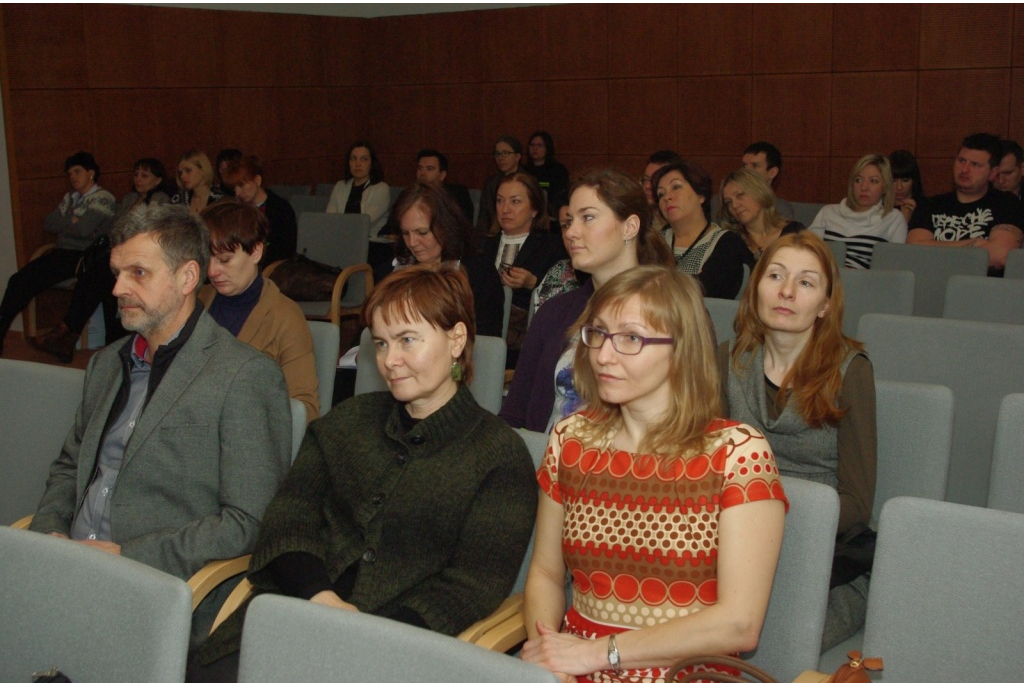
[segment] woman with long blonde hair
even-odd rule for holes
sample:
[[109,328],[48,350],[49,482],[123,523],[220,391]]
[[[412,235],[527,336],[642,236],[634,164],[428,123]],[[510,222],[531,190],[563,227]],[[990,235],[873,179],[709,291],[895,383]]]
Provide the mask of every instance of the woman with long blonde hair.
[[[837,541],[852,541],[868,530],[874,497],[876,470],[876,430],[875,393],[871,363],[864,354],[862,344],[842,334],[843,291],[837,264],[830,249],[813,233],[806,231],[776,239],[758,260],[735,321],[736,341],[721,344],[718,353],[723,409],[730,418],[749,424],[767,436],[772,445],[781,474],[823,483],[836,489],[841,499]],[[863,623],[868,581],[859,573],[839,584],[836,565],[823,646],[827,648],[851,635]]]
[[[580,339],[572,369],[584,409],[556,424],[537,480],[541,488],[534,551],[527,579],[524,610],[528,637],[521,658],[545,667],[565,679],[647,682],[662,680],[672,663],[690,656],[748,651],[757,646],[783,537],[785,497],[768,442],[753,428],[719,418],[719,382],[714,363],[713,338],[698,282],[693,277],[664,267],[646,265],[619,273],[595,292],[573,329]],[[563,580],[568,566],[573,578],[572,606],[566,612]]]
[[777,212],[775,193],[764,177],[745,169],[739,169],[728,174],[723,180],[720,187],[721,206],[719,211],[718,222],[722,227],[739,233],[751,253],[744,262],[752,268],[754,263],[771,243],[781,235],[798,232],[806,227],[798,221],[788,221]]

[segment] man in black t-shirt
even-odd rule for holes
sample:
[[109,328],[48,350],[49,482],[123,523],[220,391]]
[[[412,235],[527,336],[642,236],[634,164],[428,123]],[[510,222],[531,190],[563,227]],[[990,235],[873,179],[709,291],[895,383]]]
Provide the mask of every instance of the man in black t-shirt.
[[954,177],[955,191],[933,197],[917,208],[911,218],[907,243],[948,247],[980,247],[989,251],[989,273],[1002,273],[1009,250],[1021,247],[1024,216],[1020,204],[1012,196],[990,187],[998,173],[1002,155],[999,137],[979,132],[964,139],[954,165]]

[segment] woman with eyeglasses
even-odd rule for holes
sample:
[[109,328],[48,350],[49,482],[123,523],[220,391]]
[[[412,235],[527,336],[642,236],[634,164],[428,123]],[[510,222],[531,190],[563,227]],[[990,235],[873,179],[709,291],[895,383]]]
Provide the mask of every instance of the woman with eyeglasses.
[[[583,343],[575,349],[574,377],[584,408],[555,425],[538,478],[540,488],[535,545],[526,583],[524,617],[529,638],[521,652],[522,659],[543,666],[566,680],[645,682],[663,681],[668,669],[680,659],[707,654],[730,654],[755,649],[765,615],[782,541],[786,501],[770,446],[759,430],[722,418],[713,339],[698,283],[691,276],[661,267],[639,267],[620,273],[597,290],[573,328]],[[567,568],[573,578],[572,604],[566,612],[564,579]]]
[[476,227],[481,234],[489,235],[495,232],[496,199],[498,186],[508,176],[522,170],[522,146],[519,140],[513,136],[503,135],[494,143],[493,156],[497,171],[484,182],[482,189]]

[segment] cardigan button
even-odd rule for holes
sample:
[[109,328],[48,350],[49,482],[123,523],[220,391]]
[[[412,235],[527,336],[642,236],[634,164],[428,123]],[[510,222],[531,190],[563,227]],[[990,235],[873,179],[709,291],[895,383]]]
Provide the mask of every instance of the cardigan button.
[[396,457],[396,461],[398,465],[405,465],[408,460],[408,456],[404,454],[400,454]]
[[421,435],[414,435],[409,438],[409,442],[413,445],[417,446],[421,445],[425,442],[425,438]]
[[367,563],[371,563],[375,561],[377,556],[374,548],[368,548],[362,556],[362,560]]
[[372,503],[375,505],[379,505],[383,503],[385,499],[385,493],[378,493],[372,496]]

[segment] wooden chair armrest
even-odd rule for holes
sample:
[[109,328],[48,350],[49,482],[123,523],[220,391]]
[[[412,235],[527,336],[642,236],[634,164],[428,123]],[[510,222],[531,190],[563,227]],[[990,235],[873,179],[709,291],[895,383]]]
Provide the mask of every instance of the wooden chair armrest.
[[494,627],[476,640],[474,644],[489,650],[504,653],[525,641],[528,637],[522,612],[519,612]]
[[193,593],[192,610],[196,609],[206,596],[225,581],[247,571],[251,555],[245,555],[234,558],[213,561],[207,564],[188,580],[188,584]]
[[32,522],[34,515],[28,515],[12,523],[9,527],[13,529],[18,529],[27,530]]
[[474,624],[459,634],[458,639],[468,642],[473,643],[478,639],[496,626],[522,611],[523,599],[523,593],[518,593],[505,599],[494,612]]
[[367,263],[362,263],[344,268],[336,279],[332,295],[330,313],[330,320],[335,325],[339,325],[342,313],[341,302],[342,295],[346,284],[349,279],[357,274],[362,273],[365,281],[365,289],[367,298],[374,287],[372,267]]
[[32,261],[40,257],[56,248],[56,242],[46,244],[38,248],[31,256],[29,261]]
[[277,267],[286,260],[279,260],[267,265],[262,272],[262,276],[265,278],[269,278],[270,276]]
[[252,593],[252,586],[247,578],[243,578],[239,584],[231,593],[225,601],[219,611],[211,627],[210,634],[225,620],[245,601],[249,598]]

